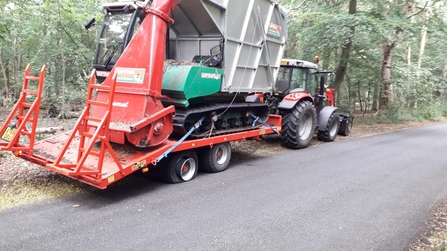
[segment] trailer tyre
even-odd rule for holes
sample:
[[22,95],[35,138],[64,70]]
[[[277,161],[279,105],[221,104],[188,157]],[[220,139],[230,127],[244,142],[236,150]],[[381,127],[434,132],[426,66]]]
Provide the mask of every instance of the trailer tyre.
[[169,156],[166,162],[166,166],[160,166],[159,169],[160,173],[160,177],[164,182],[171,183],[179,183],[189,181],[195,178],[197,174],[198,168],[198,159],[197,154],[193,151],[185,151],[181,152],[173,153],[172,156]]
[[324,131],[318,131],[318,132],[317,136],[320,141],[329,142],[330,142],[334,141],[339,131],[340,125],[340,118],[338,113],[334,112],[333,112],[330,117],[327,124],[327,129]]
[[344,136],[349,136],[350,133],[352,128],[353,120],[352,122],[353,118],[352,117],[348,117],[344,116],[340,123],[340,128],[338,134]]
[[282,123],[281,140],[283,145],[289,148],[296,149],[306,148],[310,143],[312,139],[313,135],[315,131],[316,121],[316,114],[315,109],[313,105],[310,101],[301,101],[291,110],[284,113]]
[[231,158],[231,146],[229,142],[224,142],[226,143],[217,144],[210,148],[208,147],[202,148],[199,154],[199,165],[201,170],[207,172],[212,173],[221,172],[227,169]]

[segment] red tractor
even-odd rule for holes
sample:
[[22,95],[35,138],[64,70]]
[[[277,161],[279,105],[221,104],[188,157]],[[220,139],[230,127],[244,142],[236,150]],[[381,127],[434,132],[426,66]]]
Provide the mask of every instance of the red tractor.
[[338,134],[345,136],[349,135],[353,120],[353,116],[348,113],[340,113],[335,106],[335,90],[325,86],[335,75],[332,71],[318,71],[318,65],[307,61],[291,59],[282,59],[281,65],[276,83],[276,92],[268,96],[267,101],[270,107],[270,113],[282,115],[282,129],[281,133],[282,143],[289,148],[297,149],[306,148],[309,144],[315,132],[319,140],[327,142],[334,141]]

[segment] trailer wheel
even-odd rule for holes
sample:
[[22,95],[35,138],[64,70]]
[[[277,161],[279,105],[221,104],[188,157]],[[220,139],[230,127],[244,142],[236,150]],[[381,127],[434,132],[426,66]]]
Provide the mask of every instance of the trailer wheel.
[[231,157],[231,146],[229,142],[224,142],[226,143],[217,144],[210,148],[206,147],[201,149],[201,153],[199,153],[199,163],[200,169],[206,172],[213,173],[220,172],[226,170],[229,164]]
[[324,131],[318,131],[318,132],[317,136],[320,141],[330,142],[334,141],[339,131],[340,125],[340,118],[338,113],[334,112],[333,112],[330,117],[327,124],[328,125],[326,130]]
[[169,156],[166,162],[166,166],[160,166],[159,168],[160,174],[160,178],[164,181],[168,183],[179,183],[189,181],[195,178],[197,174],[198,168],[198,159],[197,154],[193,151],[183,151],[181,152],[173,153],[172,156]]
[[305,148],[309,145],[315,131],[316,121],[316,114],[315,109],[313,105],[310,101],[302,101],[297,104],[292,110],[287,112],[283,114],[281,137],[282,144],[288,148],[297,149]]
[[353,118],[352,117],[348,117],[345,115],[341,121],[340,124],[340,128],[338,134],[344,136],[349,136],[350,133],[352,128],[353,122]]

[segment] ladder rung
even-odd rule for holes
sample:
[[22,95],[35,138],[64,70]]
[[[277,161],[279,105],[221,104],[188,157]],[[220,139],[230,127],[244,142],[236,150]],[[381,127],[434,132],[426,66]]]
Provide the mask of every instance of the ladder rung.
[[100,153],[96,151],[91,151],[90,150],[89,155],[96,157],[99,157],[100,155]]
[[109,104],[110,103],[104,102],[95,101],[91,100],[87,100],[87,104],[102,106],[108,106]]
[[40,79],[40,77],[29,76],[25,76],[26,79],[30,80],[39,81]]
[[110,90],[110,86],[100,85],[95,84],[90,86],[92,88],[104,90]]
[[80,170],[81,175],[94,175],[99,173],[99,171],[92,168],[88,167],[84,165],[84,166],[81,167],[81,172]]
[[25,120],[25,116],[21,116],[17,115],[16,118],[21,121],[24,121],[24,123],[27,123],[31,121],[32,119],[32,117],[30,117],[26,122]]
[[26,103],[22,103],[22,106],[29,108],[33,105],[32,104]]
[[[100,152],[92,150],[89,152],[89,155],[97,157],[99,157],[100,153]],[[84,148],[79,148],[79,151],[84,154],[86,151],[86,149]]]
[[25,93],[37,95],[38,94],[36,90],[24,89],[21,91]]
[[31,117],[27,120],[25,121],[25,116],[21,116],[17,115],[16,118],[21,121],[24,121],[23,123],[27,123],[32,122],[33,118],[34,117]]
[[23,130],[22,129],[21,134],[27,135],[31,135],[31,132]]
[[86,116],[85,119],[90,121],[97,122],[98,122],[98,123],[102,121],[102,119],[94,117]]
[[89,133],[83,132],[81,135],[85,137],[92,138],[93,136],[94,135]]

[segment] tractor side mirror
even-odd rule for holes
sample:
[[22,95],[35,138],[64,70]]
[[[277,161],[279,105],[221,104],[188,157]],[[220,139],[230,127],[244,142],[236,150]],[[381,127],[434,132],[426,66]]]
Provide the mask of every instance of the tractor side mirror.
[[221,45],[216,45],[210,49],[210,56],[211,54],[210,62],[210,66],[220,66],[222,62],[222,56]]
[[330,72],[328,81],[330,85],[333,85],[335,83],[336,75],[335,73],[331,73]]
[[210,55],[217,55],[221,53],[221,46],[219,45],[217,45],[213,47],[210,49]]
[[86,30],[90,29],[91,27],[95,25],[96,21],[96,20],[95,18],[91,18],[85,25],[86,26],[84,26]]

